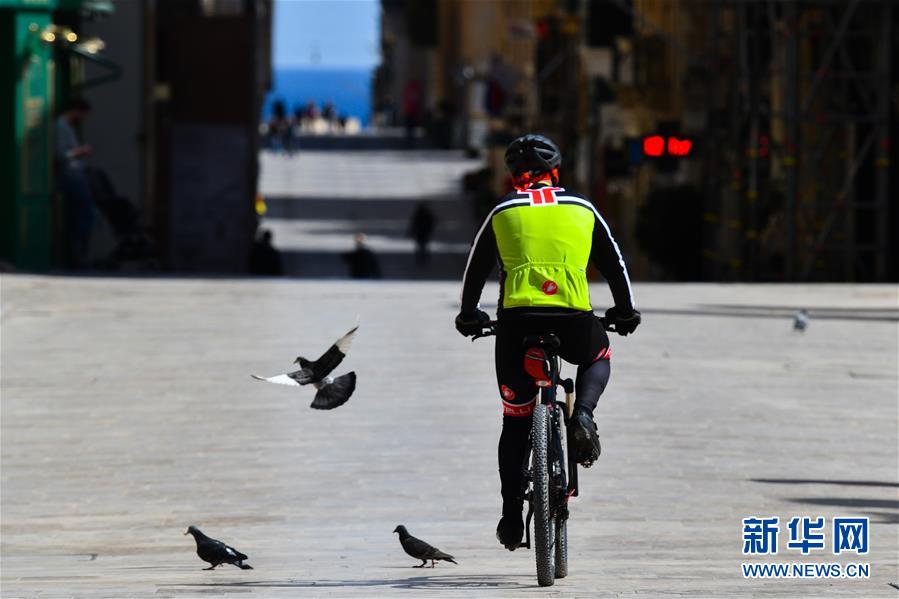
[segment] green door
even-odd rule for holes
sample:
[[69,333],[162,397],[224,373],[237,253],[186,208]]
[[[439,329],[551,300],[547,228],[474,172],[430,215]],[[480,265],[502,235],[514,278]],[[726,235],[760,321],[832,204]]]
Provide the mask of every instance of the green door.
[[52,47],[41,40],[41,34],[51,22],[51,13],[3,8],[4,1],[0,0],[0,116],[0,228],[0,257],[11,262],[21,270],[46,270],[51,266],[53,126],[53,100],[54,66]]

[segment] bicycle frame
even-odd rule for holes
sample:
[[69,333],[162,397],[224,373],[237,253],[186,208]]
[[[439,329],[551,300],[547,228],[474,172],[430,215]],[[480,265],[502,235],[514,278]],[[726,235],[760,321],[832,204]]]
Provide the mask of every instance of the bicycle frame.
[[[555,481],[554,492],[550,499],[550,503],[555,516],[561,520],[567,520],[569,514],[567,505],[570,497],[578,495],[578,480],[576,462],[572,461],[570,447],[567,453],[562,449],[562,423],[567,428],[571,415],[570,397],[574,390],[574,382],[570,379],[560,380],[561,364],[560,358],[553,349],[539,343],[534,346],[542,349],[549,364],[549,385],[540,387],[539,402],[547,407],[551,418],[550,437],[547,445],[552,451],[552,467]],[[533,489],[527,491],[528,509],[525,526],[526,540],[519,546],[531,549],[531,522],[534,512]],[[532,441],[530,439],[523,466],[525,484],[532,488],[533,475],[529,467]],[[568,396],[565,402],[557,400],[557,389],[561,385]],[[567,464],[563,465],[562,457],[568,455]]]

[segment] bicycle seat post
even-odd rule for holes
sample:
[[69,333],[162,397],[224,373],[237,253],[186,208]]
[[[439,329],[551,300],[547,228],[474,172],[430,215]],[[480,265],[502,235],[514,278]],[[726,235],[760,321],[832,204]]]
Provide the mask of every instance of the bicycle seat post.
[[555,386],[559,384],[560,366],[557,352],[561,345],[561,341],[557,335],[551,333],[547,334],[533,334],[523,337],[523,344],[525,351],[524,370],[533,377],[538,387],[545,388],[553,387],[553,393]]

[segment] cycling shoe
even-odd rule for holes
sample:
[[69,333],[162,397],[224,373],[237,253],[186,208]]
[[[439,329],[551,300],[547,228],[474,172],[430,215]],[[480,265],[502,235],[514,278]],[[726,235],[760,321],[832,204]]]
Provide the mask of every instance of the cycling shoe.
[[496,536],[499,542],[512,552],[520,546],[524,533],[524,523],[520,507],[517,513],[504,510],[504,514],[498,524],[496,531]]
[[586,468],[592,466],[599,457],[601,453],[601,448],[596,425],[591,416],[585,412],[576,412],[569,424],[569,434],[571,439],[574,456],[576,461]]

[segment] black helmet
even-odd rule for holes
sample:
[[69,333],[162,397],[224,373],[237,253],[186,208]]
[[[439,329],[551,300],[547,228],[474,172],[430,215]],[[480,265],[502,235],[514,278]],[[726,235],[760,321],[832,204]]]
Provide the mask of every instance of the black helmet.
[[525,173],[537,174],[551,172],[561,165],[561,153],[558,147],[548,138],[537,134],[528,134],[514,140],[508,147],[505,154],[505,163],[511,174],[515,176]]

